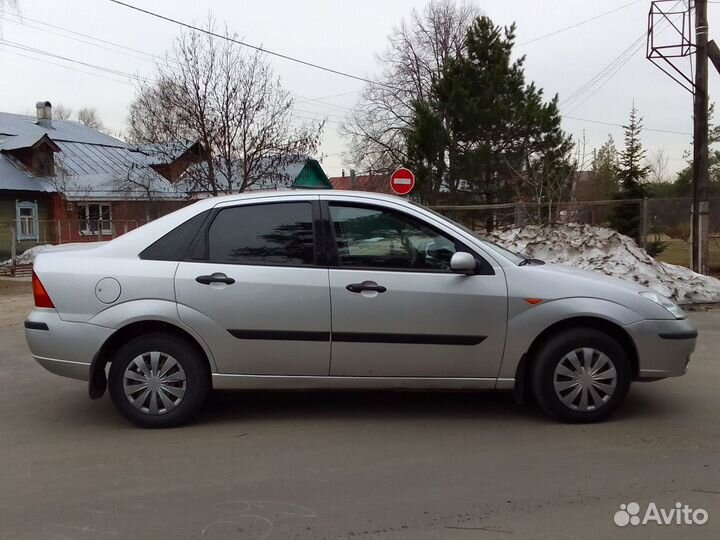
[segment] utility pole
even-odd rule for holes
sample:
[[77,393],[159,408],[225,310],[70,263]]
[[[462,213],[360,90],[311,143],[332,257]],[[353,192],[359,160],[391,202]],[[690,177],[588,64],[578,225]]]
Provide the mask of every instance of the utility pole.
[[693,147],[693,191],[692,266],[695,271],[704,274],[708,274],[709,258],[708,236],[709,228],[708,174],[708,31],[707,0],[695,0],[695,28],[696,42],[695,55],[694,114]]
[[[709,256],[708,235],[709,231],[708,168],[708,108],[709,104],[708,89],[708,57],[720,72],[720,51],[714,41],[709,41],[708,14],[708,0],[695,0],[684,4],[675,0],[652,0],[648,19],[647,58],[693,95],[693,152],[692,250],[691,254],[692,270],[706,275],[709,267]],[[655,43],[660,34],[659,30],[669,29],[677,33],[676,41]],[[691,70],[683,69],[677,63],[684,59]],[[695,55],[695,71],[693,79],[691,58]],[[692,11],[694,11],[694,44],[692,37]]]

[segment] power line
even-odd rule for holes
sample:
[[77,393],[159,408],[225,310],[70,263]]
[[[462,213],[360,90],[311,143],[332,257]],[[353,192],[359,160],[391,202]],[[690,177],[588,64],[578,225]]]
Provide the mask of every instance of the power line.
[[216,38],[223,39],[241,46],[247,47],[262,53],[274,56],[309,67],[374,85],[397,90],[396,88],[381,82],[372,80],[345,72],[324,66],[251,44],[229,36],[220,34],[149,10],[117,0],[108,0],[113,3],[165,21],[170,22],[197,32],[201,32]]
[[582,96],[593,88],[597,84],[610,74],[612,74],[626,63],[637,51],[645,38],[647,33],[645,32],[634,41],[608,64],[583,85],[563,100],[562,104],[565,108],[571,103],[578,100]]
[[[633,56],[642,49],[643,42],[647,37],[647,30],[639,38],[632,43],[599,72],[586,83],[563,101],[562,106],[566,107],[574,101],[577,102],[585,93],[590,92],[590,94],[573,108],[570,112],[574,112],[594,95],[626,65]],[[674,9],[683,0],[677,0],[672,9]]]
[[[46,32],[67,39],[82,43],[127,56],[145,61],[158,62],[165,62],[169,60],[175,63],[180,63],[174,58],[169,56],[165,57],[153,54],[143,50],[134,48],[100,38],[61,26],[24,16],[20,16],[6,10],[0,9],[0,11],[3,15],[13,17],[8,19],[9,22],[17,24],[43,32]],[[104,44],[137,54],[131,54],[100,45],[100,43]],[[25,21],[29,21],[48,28],[40,28]],[[87,39],[81,39],[63,34],[63,32]],[[61,31],[59,32],[47,29],[49,28]],[[91,40],[99,42],[95,43],[86,40]],[[148,58],[141,57],[136,55],[143,55]]]
[[19,43],[0,38],[0,44],[25,51],[46,56],[98,70],[114,75],[118,75],[143,82],[151,82],[147,78],[106,67],[78,60],[35,48]]
[[[60,37],[120,54],[133,58],[157,64],[166,64],[170,61],[178,65],[182,65],[181,61],[169,55],[164,57],[118,43],[87,34],[75,31],[69,28],[26,17],[17,17],[11,12],[0,9],[0,13],[14,17],[21,20],[6,19],[10,22],[34,29],[41,32],[46,32]],[[351,108],[327,102],[322,100],[358,93],[360,89],[348,92],[311,98],[292,93],[296,98],[301,98],[295,104],[307,103],[312,106],[325,107],[346,112]],[[62,31],[58,32],[30,24],[25,21],[30,21],[43,26]],[[87,40],[94,40],[100,43],[94,43]],[[60,64],[53,64],[62,67],[67,67]],[[115,47],[123,50],[117,50],[110,48]],[[68,33],[74,35],[66,35],[60,32]],[[112,46],[108,47],[100,44],[101,43]],[[138,54],[144,55],[148,58],[138,56]],[[73,36],[81,36],[84,40]],[[311,111],[315,114],[319,111]],[[90,72],[81,71],[85,74]]]
[[626,4],[584,20],[578,22],[568,26],[549,33],[532,39],[519,44],[516,46],[523,46],[555,35],[577,27],[611,14],[643,1],[644,0],[635,0]]
[[133,86],[133,84],[122,80],[112,78],[88,71],[81,70],[77,68],[63,64],[28,55],[15,51],[6,51],[7,53],[22,57],[39,62],[55,66],[96,77],[122,84]]
[[[591,123],[624,128],[627,127],[623,124],[589,119],[584,118],[580,118],[568,115],[560,115],[564,118],[578,121]],[[663,129],[643,127],[643,131],[660,132],[658,133],[674,134],[688,136],[692,136],[692,133]]]

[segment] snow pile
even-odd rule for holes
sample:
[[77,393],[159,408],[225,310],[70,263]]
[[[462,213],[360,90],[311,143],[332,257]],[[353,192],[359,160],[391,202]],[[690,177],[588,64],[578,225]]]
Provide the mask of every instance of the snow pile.
[[610,276],[632,281],[647,287],[680,303],[720,302],[720,280],[695,273],[687,268],[657,261],[631,239],[611,229],[583,224],[567,224],[563,225],[528,226],[495,231],[484,235],[490,240],[512,251],[549,262],[566,264],[578,268],[600,272]]
[[[25,251],[20,255],[16,257],[16,264],[19,265],[32,264],[37,253],[52,246],[52,244],[43,244],[41,245],[34,246]],[[12,258],[0,263],[0,266],[7,266],[12,265]]]

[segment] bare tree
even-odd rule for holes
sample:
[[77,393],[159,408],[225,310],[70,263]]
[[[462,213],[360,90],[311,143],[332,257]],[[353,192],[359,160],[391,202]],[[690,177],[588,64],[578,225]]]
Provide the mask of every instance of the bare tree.
[[668,175],[668,171],[669,157],[667,156],[663,147],[658,147],[651,155],[649,159],[649,168],[650,166],[649,177],[650,181],[654,183],[662,183],[667,181]]
[[177,195],[172,193],[172,188],[162,176],[157,173],[149,166],[141,166],[136,163],[127,163],[122,173],[115,176],[112,182],[113,191],[124,193],[125,200],[136,200],[145,202],[146,219],[151,220],[158,217],[159,203],[164,199],[163,195]]
[[54,119],[61,120],[68,120],[72,117],[73,109],[65,106],[63,104],[58,104],[53,106],[52,114]]
[[[187,145],[199,141],[204,149],[207,161],[200,166],[190,167],[184,176],[191,192],[224,193],[244,191],[261,181],[284,181],[286,166],[317,150],[323,124],[300,123],[293,115],[293,99],[273,73],[263,53],[259,51],[250,53],[227,40],[197,31],[185,31],[178,37],[166,63],[158,64],[154,84],[142,84],[130,109],[128,138],[133,142],[154,144],[157,152],[171,152],[179,145]],[[214,25],[210,19],[206,28],[213,31]]]
[[464,50],[467,30],[472,23],[482,13],[471,0],[458,3],[451,0],[431,0],[422,11],[413,10],[408,21],[404,20],[390,33],[388,49],[377,58],[384,68],[377,84],[367,84],[358,101],[339,131],[350,140],[350,151],[346,158],[347,163],[366,170],[387,170],[406,161],[407,157],[403,132],[410,125],[413,102],[424,101],[430,90],[434,76],[438,74],[448,59],[455,57]]
[[79,122],[84,125],[88,127],[102,131],[105,129],[101,121],[97,112],[94,108],[85,107],[80,109],[77,117]]

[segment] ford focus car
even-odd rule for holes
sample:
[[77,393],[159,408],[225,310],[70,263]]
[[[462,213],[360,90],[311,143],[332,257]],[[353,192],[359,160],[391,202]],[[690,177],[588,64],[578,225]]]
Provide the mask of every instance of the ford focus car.
[[100,398],[107,389],[120,413],[142,427],[172,427],[190,420],[212,389],[286,388],[399,389],[514,389],[517,398],[532,397],[544,411],[563,421],[590,422],[606,418],[623,402],[631,383],[684,375],[698,333],[677,304],[639,285],[522,257],[492,244],[446,218],[401,198],[354,192],[287,191],[244,194],[202,200],[109,242],[51,248],[36,256],[33,279],[35,307],[25,322],[26,337],[34,359],[51,372],[88,382],[90,398]]

